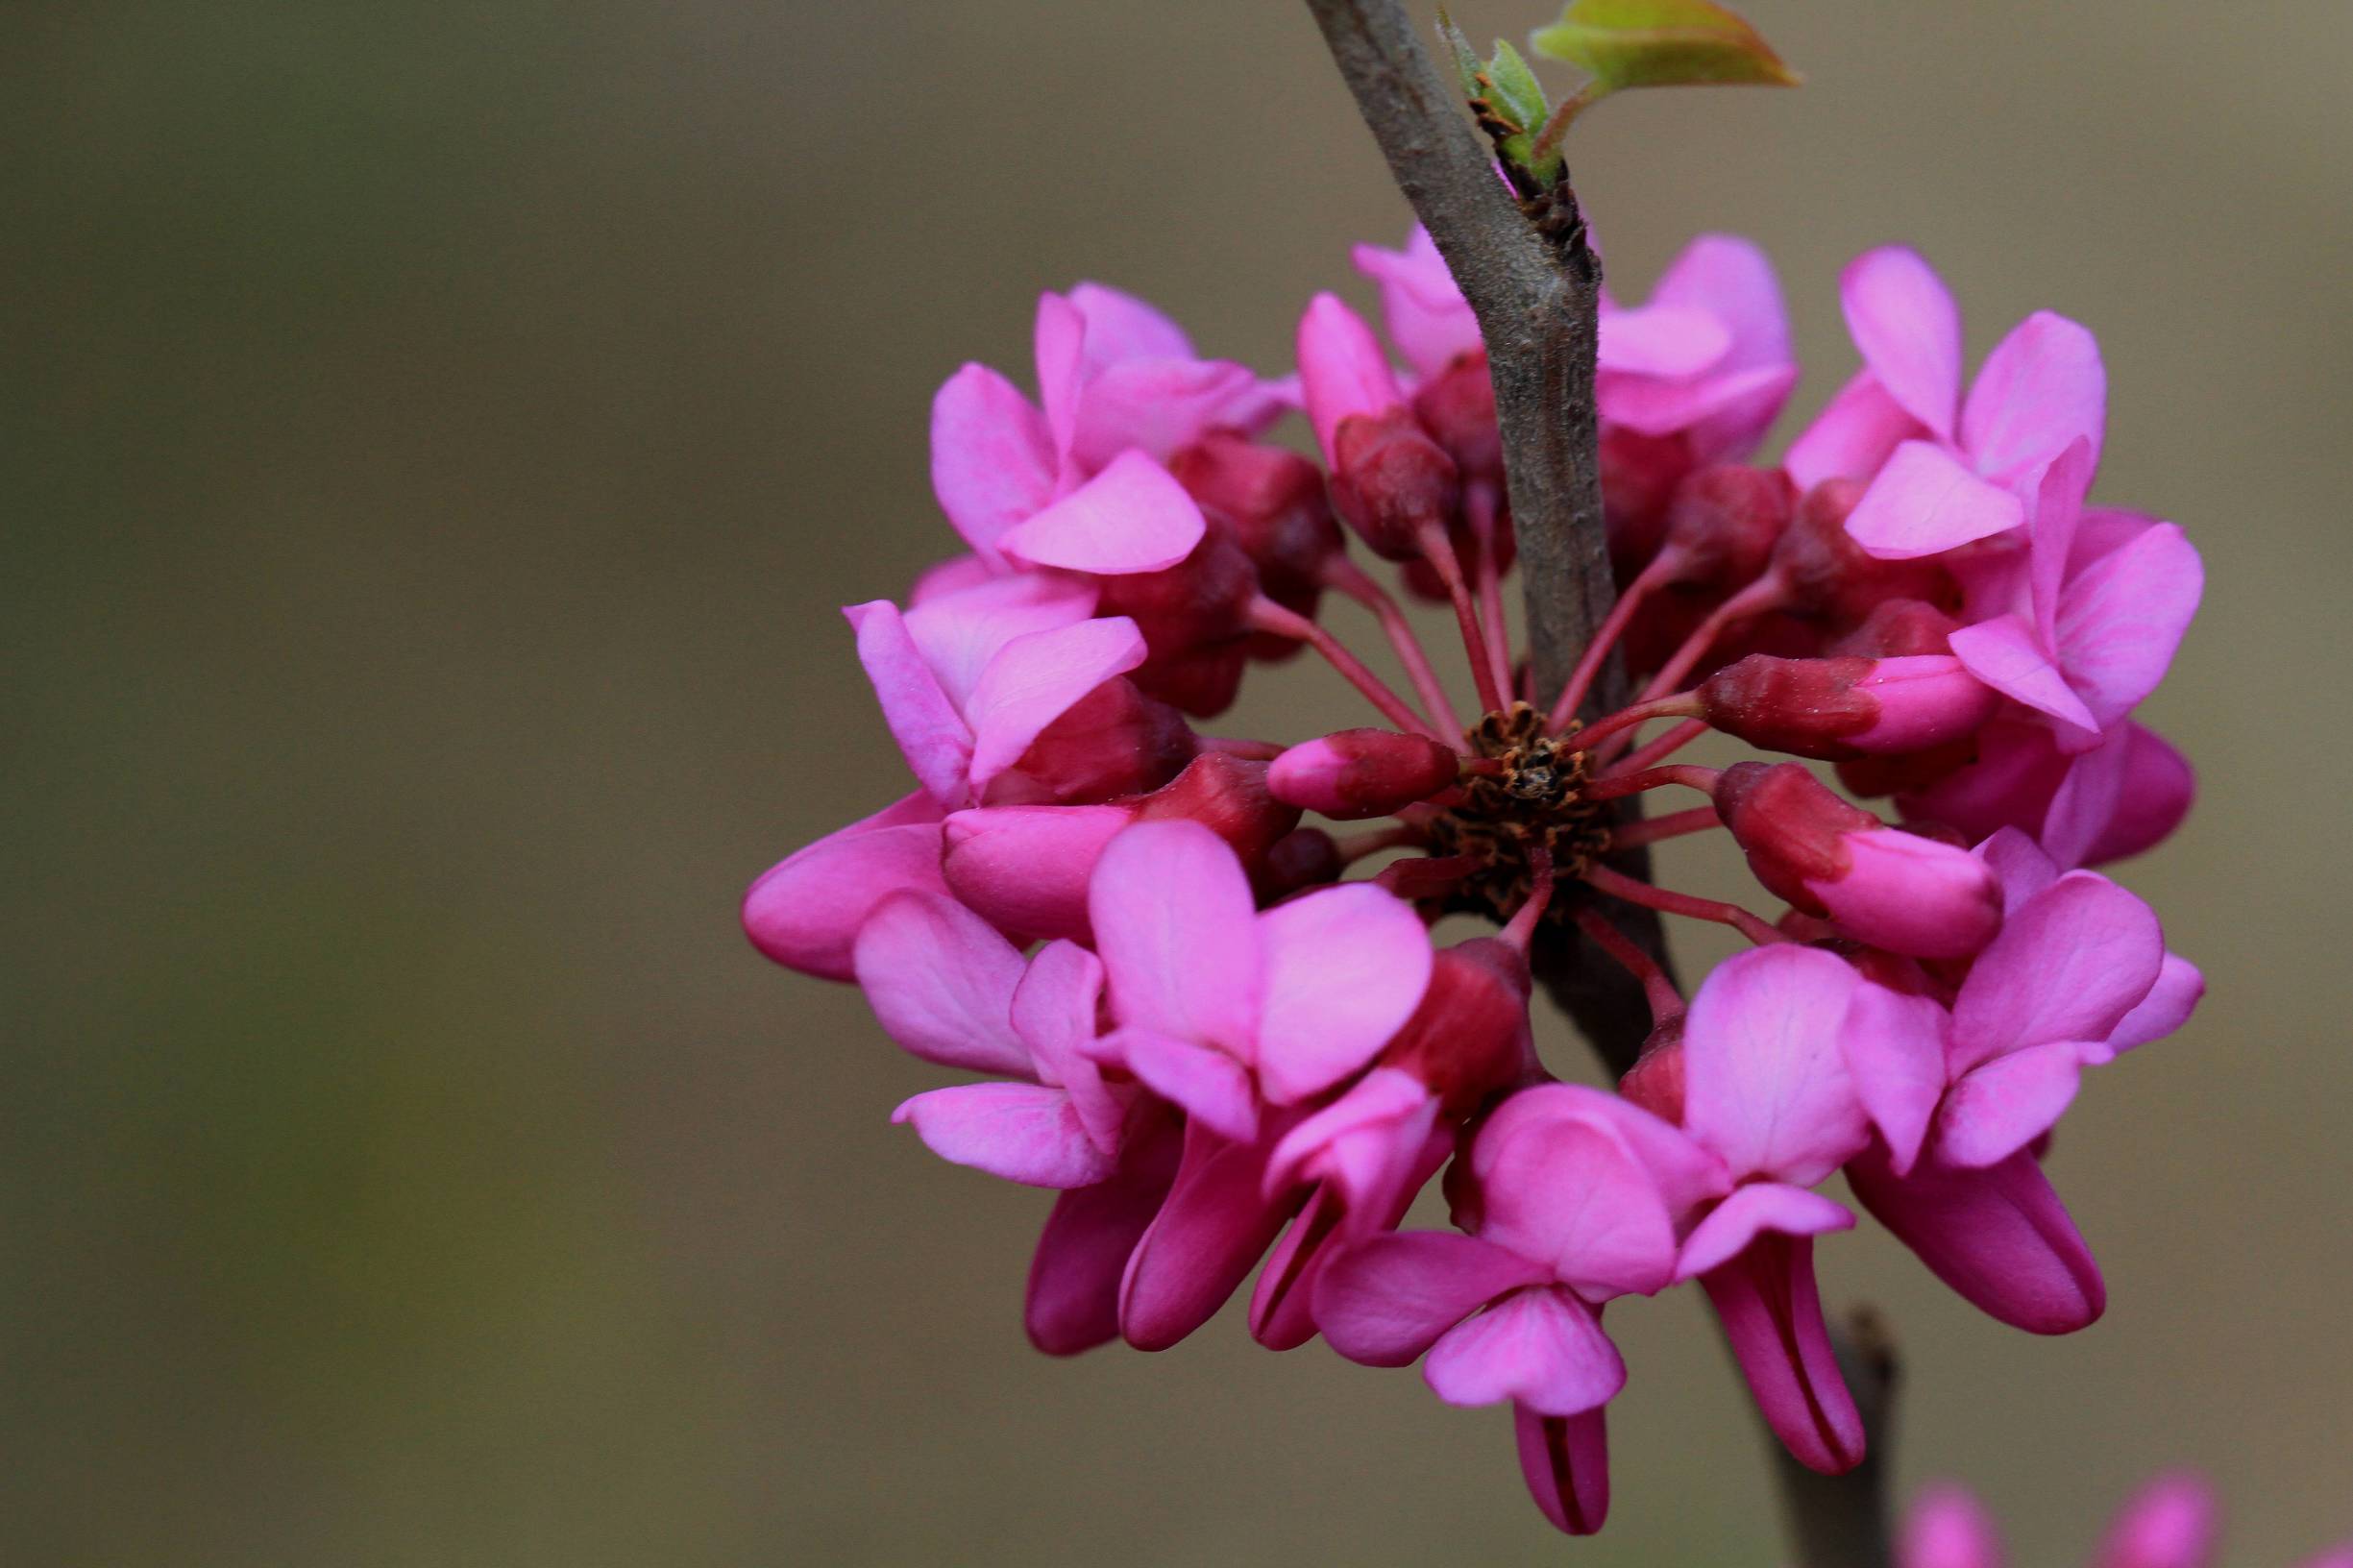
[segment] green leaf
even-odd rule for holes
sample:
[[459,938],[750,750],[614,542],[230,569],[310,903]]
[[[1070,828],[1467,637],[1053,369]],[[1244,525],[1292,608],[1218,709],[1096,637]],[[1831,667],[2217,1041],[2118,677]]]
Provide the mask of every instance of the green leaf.
[[1541,128],[1549,110],[1544,90],[1519,52],[1509,42],[1498,39],[1494,56],[1485,65],[1484,74],[1489,89],[1485,97],[1492,111],[1517,125],[1523,132]]
[[1587,71],[1595,79],[1579,95],[1589,100],[1625,87],[1708,84],[1796,85],[1799,80],[1746,20],[1709,0],[1570,0],[1559,21],[1532,35],[1532,45],[1538,54],[1570,62]]
[[1483,91],[1480,78],[1483,67],[1466,36],[1455,25],[1446,10],[1442,6],[1437,12],[1437,30],[1449,48],[1456,66],[1461,90],[1466,99],[1478,99]]

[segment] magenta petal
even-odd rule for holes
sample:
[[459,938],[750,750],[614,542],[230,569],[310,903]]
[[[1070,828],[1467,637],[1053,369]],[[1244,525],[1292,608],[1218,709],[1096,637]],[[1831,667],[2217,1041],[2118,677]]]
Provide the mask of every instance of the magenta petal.
[[1027,1045],[1042,1081],[1067,1090],[1074,1112],[1092,1141],[1107,1154],[1115,1153],[1128,1114],[1127,1097],[1106,1086],[1091,1055],[1103,981],[1101,965],[1093,954],[1066,940],[1048,943],[1032,958],[1011,1001],[1010,1018],[1017,1035]]
[[1097,368],[1134,359],[1190,359],[1193,348],[1185,331],[1163,311],[1132,294],[1098,282],[1082,282],[1070,288],[1067,298],[1084,322],[1084,360],[1089,367]]
[[1007,555],[1035,566],[1103,575],[1154,573],[1179,563],[1198,545],[1207,527],[1199,506],[1166,470],[1141,451],[1122,452],[1089,481],[1002,535],[998,545]]
[[1860,1463],[1865,1454],[1865,1432],[1832,1351],[1818,1297],[1810,1238],[1766,1235],[1732,1262],[1703,1276],[1702,1281],[1766,1423],[1799,1461],[1824,1474],[1841,1474]]
[[2068,584],[2060,602],[2056,629],[2058,656],[2098,728],[2111,727],[2155,689],[2165,674],[2198,605],[2204,581],[2199,554],[2174,524],[2161,524],[2096,562]]
[[1855,1222],[1851,1212],[1828,1198],[1802,1188],[1773,1183],[1755,1183],[1738,1188],[1703,1219],[1685,1241],[1678,1262],[1679,1281],[1702,1276],[1725,1265],[1763,1235],[1811,1236],[1851,1229]]
[[1897,403],[1867,369],[1849,381],[1788,448],[1783,466],[1802,492],[1832,478],[1871,480],[1900,444],[1926,434],[1925,428]]
[[1627,1378],[1624,1362],[1591,1308],[1566,1288],[1536,1286],[1518,1290],[1443,1335],[1430,1352],[1423,1370],[1426,1383],[1446,1403],[1473,1408],[1509,1399],[1546,1415],[1572,1415],[1600,1407],[1621,1390]]
[[2096,735],[2098,723],[2026,622],[2015,614],[1954,629],[1949,640],[1952,653],[1981,681],[2024,704],[2057,720],[2082,735]]
[[2041,467],[2077,439],[2085,439],[2096,466],[2104,434],[2105,377],[2096,341],[2085,327],[2047,311],[2038,311],[2022,322],[1988,355],[1970,392],[1961,415],[1961,442],[1978,472],[1998,482],[2018,479]]
[[1049,292],[1042,294],[1033,330],[1034,353],[1043,416],[1057,453],[1067,455],[1078,400],[1085,376],[1083,358],[1087,321],[1079,306],[1067,298]]
[[1275,1242],[1260,1271],[1249,1305],[1248,1321],[1251,1336],[1265,1348],[1278,1351],[1296,1349],[1315,1336],[1316,1329],[1311,1308],[1313,1286],[1337,1250],[1347,1245],[1339,1237],[1347,1204],[1333,1185],[1328,1183],[1316,1185],[1306,1206]]
[[1766,254],[1752,242],[1737,236],[1709,233],[1696,237],[1670,262],[1651,294],[1652,306],[1698,307],[1710,311],[1728,326],[1733,342],[1719,369],[1730,372],[1791,364],[1792,356],[1785,307],[1777,276]]
[[969,795],[966,774],[972,748],[972,732],[924,661],[896,606],[885,600],[848,607],[844,612],[855,630],[859,656],[880,703],[887,725],[918,779],[942,806],[952,809],[967,802]]
[[1434,959],[1425,925],[1409,904],[1368,883],[1320,890],[1280,905],[1259,918],[1259,931],[1265,964],[1262,1010],[1259,1026],[1257,1066],[1270,1101],[1287,1104],[1321,1091],[1362,1067],[1411,1017],[1427,987]]
[[1339,1097],[1301,1121],[1276,1147],[1267,1169],[1270,1189],[1311,1174],[1347,1194],[1352,1203],[1381,1199],[1398,1171],[1412,1164],[1434,1123],[1437,1105],[1435,1093],[1409,1073],[1391,1067],[1375,1067]]
[[1345,1358],[1367,1365],[1401,1366],[1410,1363],[1467,1314],[1507,1291],[1547,1279],[1543,1264],[1483,1239],[1449,1232],[1413,1231],[1374,1237],[1333,1261],[1316,1283],[1312,1298],[1314,1321],[1335,1350]]
[[1846,522],[1849,534],[1871,555],[1899,560],[1932,554],[2018,527],[2024,520],[2024,507],[2016,496],[1968,470],[1946,448],[1929,441],[1907,440],[1896,448]]
[[[1472,1148],[1470,1165],[1480,1184],[1510,1188],[1514,1181],[1542,1188],[1545,1169],[1561,1157],[1550,1144],[1556,1128],[1581,1125],[1605,1138],[1654,1186],[1666,1213],[1678,1215],[1730,1191],[1731,1182],[1721,1161],[1679,1128],[1620,1095],[1582,1085],[1545,1083],[1512,1093],[1491,1112]],[[1612,1192],[1612,1204],[1642,1206],[1641,1188]],[[1523,1214],[1532,1237],[1550,1231],[1539,1219],[1541,1211]],[[1507,1203],[1507,1215],[1520,1212]]]
[[1892,1152],[1898,1171],[1910,1169],[1946,1087],[1945,1011],[1932,998],[1904,994],[1867,981],[1856,988],[1841,1030],[1840,1042],[1857,1094],[1866,1114]]
[[1442,373],[1457,356],[1484,349],[1476,320],[1426,230],[1416,225],[1403,252],[1360,243],[1351,252],[1356,270],[1378,284],[1387,336],[1418,376],[1426,380]]
[[1849,863],[1844,875],[1834,880],[1813,879],[1804,884],[1837,924],[1862,941],[1904,955],[1927,959],[1954,959],[1975,952],[1991,939],[2002,919],[1999,890],[1985,865],[1954,845],[1892,828],[1873,828],[1845,835],[1842,842]]
[[878,904],[860,931],[853,955],[857,978],[885,1032],[912,1054],[949,1066],[1032,1078],[1029,1051],[1011,1028],[1010,1004],[1023,968],[1019,953],[981,918],[940,894],[901,892]]
[[1764,1174],[1803,1187],[1819,1181],[1861,1146],[1867,1135],[1864,1116],[1840,1047],[1840,1029],[1858,978],[1851,967],[1828,952],[1788,944],[1751,950],[1719,965],[1700,989],[1685,1018],[1685,1131],[1720,1156],[1735,1177]]
[[1961,1487],[1947,1484],[1925,1487],[1916,1496],[1905,1517],[1896,1553],[1896,1568],[2004,1568],[2005,1555],[1996,1523],[1976,1499]]
[[992,1083],[952,1087],[919,1094],[902,1103],[893,1114],[892,1121],[911,1123],[926,1146],[944,1159],[1022,1184],[1057,1189],[1087,1187],[1107,1179],[1114,1162],[1088,1135],[1064,1090],[1032,1084]]
[[2056,1042],[2002,1055],[1962,1075],[1949,1090],[1937,1119],[1939,1157],[1955,1165],[1976,1168],[1992,1165],[2027,1146],[2051,1129],[2075,1096],[2080,1078],[2081,1047],[2071,1042]]
[[1117,835],[1098,858],[1090,890],[1090,912],[1115,1015],[1123,1022],[1184,1038],[1217,1042],[1238,1056],[1251,1050],[1258,1035],[1262,974],[1261,941],[1252,893],[1235,851],[1210,828],[1187,820],[1139,823]]
[[1524,1478],[1537,1507],[1555,1527],[1574,1536],[1597,1533],[1605,1520],[1610,1500],[1605,1413],[1602,1408],[1568,1417],[1548,1416],[1523,1407],[1515,1407],[1515,1436]]
[[1496,1145],[1482,1132],[1476,1166],[1483,1204],[1482,1234],[1524,1256],[1541,1259],[1554,1276],[1594,1301],[1630,1293],[1652,1294],[1672,1282],[1676,1248],[1675,1220],[1654,1179],[1633,1153],[1605,1127],[1584,1119],[1547,1118],[1506,1126]]
[[1955,999],[1950,1039],[1952,1071],[1964,1072],[1996,1055],[2055,1041],[2102,1041],[2147,994],[2158,977],[2164,955],[2162,931],[2154,915],[2139,897],[2096,873],[2074,870],[2023,905],[1977,960]]
[[1024,1324],[1035,1347],[1049,1355],[1074,1355],[1118,1336],[1118,1293],[1128,1260],[1161,1206],[1175,1176],[1182,1143],[1181,1123],[1172,1114],[1145,1115],[1125,1139],[1115,1170],[1108,1180],[1091,1187],[1067,1190],[1059,1195],[1039,1238],[1028,1279]]
[[2201,972],[2187,960],[2169,952],[2165,956],[2159,976],[2146,996],[2118,1025],[2103,1043],[2111,1057],[2170,1035],[2187,1022],[2207,989]]
[[2185,1472],[2160,1476],[2143,1487],[2125,1506],[2105,1535],[2094,1559],[2094,1568],[2209,1568],[2217,1556],[2219,1507],[2212,1487],[2199,1476]]
[[1182,1163],[1169,1195],[1130,1257],[1120,1290],[1120,1328],[1133,1347],[1149,1351],[1169,1348],[1206,1322],[1227,1300],[1306,1197],[1303,1192],[1269,1201],[1260,1193],[1272,1130],[1256,1143],[1226,1140],[1204,1125],[1188,1125]]
[[1105,845],[1134,821],[1132,812],[1119,806],[991,806],[953,813],[944,824],[944,856],[935,847],[939,873],[955,896],[1005,931],[1032,937],[1091,940],[1088,902],[1091,874]]
[[1987,838],[1973,852],[1983,860],[2001,887],[2005,916],[2014,912],[2026,900],[2052,885],[2063,869],[2034,839],[2016,826],[2005,826]]
[[969,700],[990,662],[1012,641],[1026,634],[1059,628],[1089,620],[1099,595],[1091,583],[1041,573],[1022,572],[994,576],[947,592],[935,592],[904,614],[905,628],[942,689],[961,711]]
[[1940,438],[1951,438],[1961,380],[1961,318],[1950,293],[1923,257],[1905,247],[1888,246],[1866,253],[1849,264],[1841,275],[1841,300],[1849,330],[1871,371],[1896,404]]
[[1713,311],[1697,306],[1654,306],[1604,312],[1599,321],[1597,361],[1600,370],[1654,377],[1683,378],[1694,376],[1719,361],[1731,347],[1731,332]]
[[985,560],[999,561],[996,545],[1006,530],[1044,506],[1054,492],[1055,459],[1051,439],[1037,408],[1003,376],[981,364],[967,364],[945,382],[935,397],[931,417],[931,473],[935,493],[951,525]]
[[766,956],[796,970],[837,981],[854,979],[853,947],[859,930],[877,904],[894,893],[907,890],[943,893],[940,809],[927,794],[919,792],[872,816],[806,845],[762,874],[747,889],[741,916],[748,938]]
[[971,786],[976,792],[1018,761],[1042,731],[1104,682],[1142,664],[1147,649],[1135,622],[1124,616],[1091,620],[1013,639],[998,652],[982,674],[966,710],[974,737],[968,767]]
[[2115,806],[2081,856],[2085,863],[2097,865],[2136,855],[2163,841],[2182,822],[2194,799],[2195,772],[2179,751],[2160,736],[2136,723],[2123,725],[2125,737],[2119,794]]
[[1256,393],[1258,380],[1245,366],[1224,361],[1164,358],[1142,359],[1109,366],[1091,378],[1079,404],[1070,454],[1083,471],[1101,468],[1131,448],[1161,461],[1196,441],[1212,427],[1235,423],[1231,415]]
[[1259,1117],[1257,1095],[1246,1067],[1216,1048],[1132,1025],[1115,1031],[1096,1043],[1104,1060],[1119,1063],[1149,1089],[1230,1139],[1248,1142],[1258,1135]]
[[2033,621],[2042,646],[2057,648],[2057,618],[2067,573],[2093,474],[2093,460],[2088,443],[2078,438],[2044,469],[2034,490],[2035,503],[2029,529],[2029,583]]
[[2074,1332],[2096,1320],[2105,1308],[2104,1283],[2086,1244],[2032,1155],[2022,1152],[1984,1170],[1969,1170],[1925,1161],[1907,1177],[1896,1177],[1875,1147],[1847,1166],[1851,1188],[1863,1205],[1948,1286],[1995,1319],[2030,1332],[2050,1335]]

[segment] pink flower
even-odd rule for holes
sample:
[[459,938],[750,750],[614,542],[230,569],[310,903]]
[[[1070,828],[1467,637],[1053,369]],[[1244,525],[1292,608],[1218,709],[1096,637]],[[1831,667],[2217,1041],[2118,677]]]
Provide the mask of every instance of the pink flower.
[[824,979],[847,980],[853,977],[852,952],[858,933],[874,908],[896,891],[947,892],[941,872],[942,813],[936,801],[919,791],[797,851],[755,879],[744,897],[741,919],[753,944],[776,963]]
[[1377,283],[1387,335],[1418,378],[1429,380],[1442,375],[1460,355],[1484,355],[1484,346],[1473,314],[1425,228],[1415,225],[1402,252],[1362,243],[1354,248],[1353,258],[1358,271]]
[[1999,704],[1997,696],[1951,654],[1924,654],[1876,659],[1855,657],[1787,659],[1754,653],[1717,672],[1697,689],[1703,716],[1713,728],[1768,748],[1819,759],[1916,751],[1967,738],[1991,719]]
[[1599,327],[1597,402],[1603,421],[1651,437],[1682,436],[1694,466],[1739,457],[1752,450],[1776,416],[1798,378],[1780,289],[1769,260],[1753,244],[1736,237],[1709,234],[1697,238],[1666,268],[1646,306],[1620,307],[1605,295]]
[[[2091,1568],[2213,1568],[2218,1544],[2219,1509],[2211,1485],[2194,1473],[2181,1472],[2156,1477],[2136,1492],[2115,1518],[2091,1559]],[[2006,1558],[1997,1526],[1978,1502],[1963,1488],[1947,1483],[1924,1489],[1908,1510],[1896,1554],[1897,1568],[2003,1568]],[[2353,1543],[2311,1559],[2306,1568],[2339,1568],[2353,1560]]]
[[1947,823],[1973,839],[1985,839],[2004,827],[2020,827],[2065,866],[2105,863],[2142,853],[2169,835],[2185,817],[2194,796],[2194,776],[2189,763],[2163,737],[2129,720],[2111,732],[2093,750],[2071,756],[2061,751],[2058,737],[2047,723],[1998,719],[1978,733],[1974,761],[1900,793],[1896,801],[1905,818]]
[[1842,306],[1866,366],[1789,450],[1788,470],[1803,488],[1836,476],[1869,480],[1871,486],[1848,522],[1852,536],[1875,555],[1901,558],[1934,553],[2019,527],[2041,470],[2079,438],[2096,467],[2104,428],[2105,378],[2096,344],[2083,327],[2047,311],[2029,316],[1990,353],[1962,403],[1960,313],[1948,290],[1917,252],[1891,246],[1860,256],[1841,277]]
[[1314,1289],[1314,1320],[1339,1354],[1369,1365],[1403,1366],[1427,1354],[1424,1378],[1440,1398],[1458,1406],[1512,1402],[1524,1475],[1537,1504],[1557,1528],[1580,1534],[1599,1530],[1607,1509],[1608,1484],[1602,1408],[1625,1383],[1625,1366],[1600,1324],[1600,1307],[1621,1294],[1653,1294],[1672,1281],[1676,1259],[1675,1212],[1724,1187],[1720,1167],[1674,1128],[1621,1099],[1581,1086],[1548,1085],[1516,1093],[1496,1110],[1467,1156],[1476,1200],[1475,1236],[1417,1231],[1376,1237],[1332,1262]]

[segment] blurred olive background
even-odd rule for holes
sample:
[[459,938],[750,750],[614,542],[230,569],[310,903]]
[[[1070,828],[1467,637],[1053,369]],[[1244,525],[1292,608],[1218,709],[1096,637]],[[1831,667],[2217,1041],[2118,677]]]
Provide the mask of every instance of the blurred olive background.
[[[1407,223],[1302,7],[1279,3],[677,4],[18,0],[0,46],[6,518],[5,1054],[0,1130],[0,1556],[51,1564],[1719,1563],[1782,1560],[1760,1442],[1695,1293],[1613,1311],[1634,1381],[1612,1413],[1618,1498],[1606,1535],[1571,1548],[1525,1504],[1502,1414],[1444,1409],[1412,1377],[1252,1349],[1235,1314],[1169,1355],[1042,1360],[1022,1340],[1017,1302],[1042,1196],[934,1162],[886,1114],[940,1075],[892,1049],[853,993],[772,968],[737,934],[738,890],[782,853],[906,788],[834,606],[888,594],[951,545],[927,493],[928,394],[966,357],[1027,375],[1034,294],[1094,276],[1162,302],[1213,352],[1280,368],[1308,293],[1355,282],[1345,248]],[[2097,328],[2115,386],[2103,497],[2179,518],[2207,551],[2208,607],[2150,715],[2202,763],[2205,798],[2174,844],[2124,870],[2215,983],[2191,1030],[2097,1076],[2052,1161],[2113,1287],[2107,1320],[2071,1341],[2037,1342],[1976,1316],[1872,1228],[1826,1249],[1826,1296],[1884,1306],[1906,1349],[1902,1481],[1965,1476],[2005,1515],[2027,1561],[2074,1561],[2130,1482],[2159,1465],[2200,1464],[2228,1488],[2238,1560],[2276,1564],[2353,1531],[2346,1034],[2345,613],[2353,11],[2322,3],[1754,4],[1750,12],[1809,79],[1802,91],[1682,91],[1615,101],[1577,133],[1579,179],[1627,298],[1696,230],[1752,233],[1776,255],[1811,365],[1801,409],[1848,375],[1835,270],[1858,248],[1899,236],[1924,247],[1965,298],[1973,350],[2046,304]],[[1359,719],[1328,680],[1275,676],[1230,727],[1281,735]],[[1480,37],[1547,20],[1530,0],[1461,9]]]

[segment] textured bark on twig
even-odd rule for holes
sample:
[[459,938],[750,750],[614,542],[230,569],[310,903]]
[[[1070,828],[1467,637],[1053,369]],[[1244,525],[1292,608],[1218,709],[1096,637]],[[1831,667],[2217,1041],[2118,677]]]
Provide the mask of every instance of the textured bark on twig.
[[[1538,705],[1558,692],[1614,600],[1600,498],[1594,373],[1600,272],[1567,183],[1525,211],[1495,172],[1492,155],[1468,124],[1458,97],[1441,80],[1398,0],[1307,0],[1335,59],[1403,192],[1431,234],[1476,315],[1486,346],[1503,441]],[[1579,932],[1555,922],[1545,927],[1533,954],[1537,977],[1616,1075],[1630,1066],[1651,1025],[1641,987]],[[1606,912],[1637,944],[1664,963],[1663,939],[1654,913],[1614,903]],[[1616,707],[1627,695],[1619,661],[1612,657],[1593,694],[1596,708]],[[1647,858],[1637,850],[1614,862],[1631,874],[1644,875]]]

